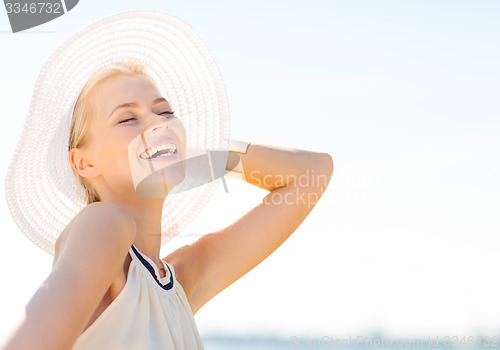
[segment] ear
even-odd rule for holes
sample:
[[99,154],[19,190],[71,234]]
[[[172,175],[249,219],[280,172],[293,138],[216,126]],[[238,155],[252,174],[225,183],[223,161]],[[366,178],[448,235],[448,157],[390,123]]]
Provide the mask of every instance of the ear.
[[81,176],[85,178],[93,178],[101,174],[97,168],[88,157],[82,149],[78,148],[74,148],[69,151],[68,157],[69,155],[69,161],[71,165],[77,172]]

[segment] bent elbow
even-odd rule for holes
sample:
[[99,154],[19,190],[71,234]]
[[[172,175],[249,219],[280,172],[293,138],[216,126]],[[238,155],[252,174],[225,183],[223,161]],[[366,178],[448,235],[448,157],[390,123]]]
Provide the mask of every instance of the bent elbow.
[[327,176],[329,181],[333,173],[334,167],[334,163],[332,158],[330,154],[329,153],[321,152],[323,153],[318,153],[318,157],[315,162],[315,166],[316,170],[322,174]]
[[323,162],[327,172],[330,175],[332,175],[334,170],[334,163],[332,158],[330,154],[328,153],[322,153],[323,158],[324,158]]

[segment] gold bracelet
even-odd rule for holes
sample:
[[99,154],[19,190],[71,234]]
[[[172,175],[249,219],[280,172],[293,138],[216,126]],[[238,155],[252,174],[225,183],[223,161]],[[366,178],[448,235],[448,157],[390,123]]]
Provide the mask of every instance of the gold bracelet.
[[230,152],[228,158],[228,163],[226,167],[225,176],[232,178],[244,180],[245,179],[244,174],[243,163],[242,165],[241,159],[238,153],[243,154],[247,153],[248,146],[250,145],[250,142],[235,140],[230,140],[229,145],[229,150]]
[[230,140],[229,143],[229,151],[231,151],[239,153],[243,153],[243,154],[247,153],[248,146],[250,145],[250,142],[237,140]]

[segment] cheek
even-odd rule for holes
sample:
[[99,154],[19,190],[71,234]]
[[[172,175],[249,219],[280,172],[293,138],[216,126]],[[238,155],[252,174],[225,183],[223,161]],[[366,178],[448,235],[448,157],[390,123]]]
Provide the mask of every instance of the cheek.
[[178,119],[171,123],[171,128],[175,130],[175,132],[178,136],[180,141],[184,144],[186,143],[186,136],[187,138],[186,131],[184,125],[181,120]]
[[136,132],[131,130],[120,130],[120,132],[108,132],[100,134],[98,139],[96,139],[94,150],[96,157],[99,161],[101,167],[108,168],[113,168],[122,164],[128,166],[128,148],[130,143],[136,135]]

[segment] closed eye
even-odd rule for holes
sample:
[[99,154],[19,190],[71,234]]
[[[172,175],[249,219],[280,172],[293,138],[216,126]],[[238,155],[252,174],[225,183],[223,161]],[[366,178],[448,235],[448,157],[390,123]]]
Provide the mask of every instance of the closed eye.
[[176,112],[174,111],[167,111],[159,114],[161,115],[165,114],[172,115]]
[[[128,118],[123,120],[118,123],[119,124],[125,123],[131,120],[136,120],[136,118]],[[172,115],[176,112],[174,111],[166,111],[161,113],[159,114],[161,115],[165,115],[163,114]]]
[[136,118],[130,118],[123,120],[118,123],[119,124],[124,123],[131,120],[136,120]]

